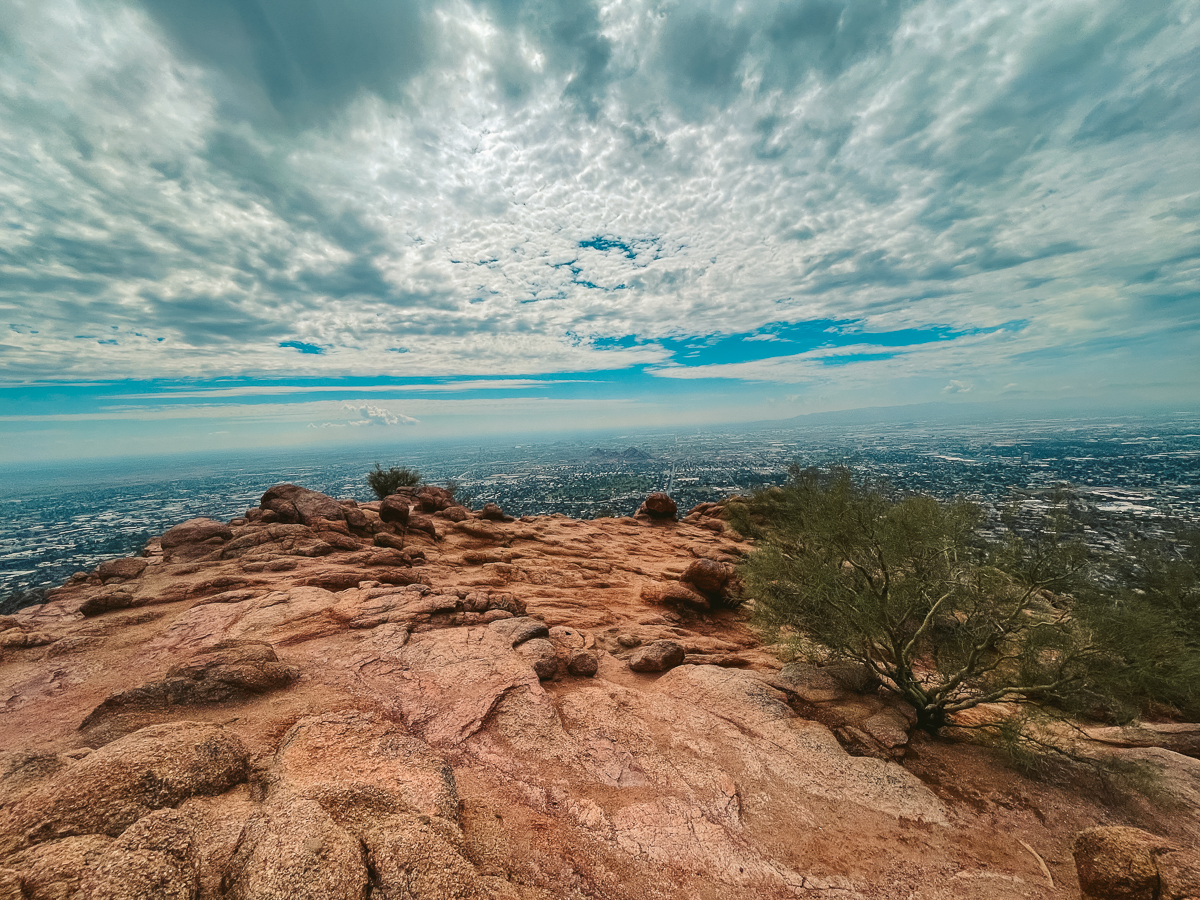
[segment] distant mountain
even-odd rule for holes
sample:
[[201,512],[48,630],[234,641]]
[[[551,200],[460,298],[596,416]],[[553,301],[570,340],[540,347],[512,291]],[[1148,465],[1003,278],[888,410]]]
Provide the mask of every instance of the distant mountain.
[[619,451],[601,448],[594,449],[591,454],[592,457],[613,460],[649,460],[654,458],[650,455],[634,447],[630,447],[623,451]]

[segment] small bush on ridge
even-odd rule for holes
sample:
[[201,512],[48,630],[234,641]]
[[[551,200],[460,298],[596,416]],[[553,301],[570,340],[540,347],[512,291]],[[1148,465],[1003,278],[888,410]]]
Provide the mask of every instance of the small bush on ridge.
[[401,487],[409,487],[418,485],[422,481],[419,472],[405,467],[394,467],[384,470],[377,461],[375,469],[366,475],[368,484],[377,497],[381,500],[394,493]]

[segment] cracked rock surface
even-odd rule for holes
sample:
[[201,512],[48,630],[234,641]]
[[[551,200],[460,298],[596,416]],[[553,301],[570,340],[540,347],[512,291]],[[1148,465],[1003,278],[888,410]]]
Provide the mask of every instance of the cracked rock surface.
[[[989,900],[1078,896],[1072,853],[1074,834],[1112,813],[1066,788],[1031,786],[981,750],[912,736],[910,716],[853,669],[781,664],[748,629],[745,611],[726,609],[737,560],[750,549],[710,503],[680,519],[658,498],[663,514],[582,522],[559,516],[515,519],[496,509],[474,514],[433,491],[408,490],[380,503],[342,502],[294,485],[278,485],[254,509],[230,523],[190,519],[150,543],[143,557],[107,562],[56,591],[49,602],[0,620],[0,897],[16,900],[355,898],[514,900],[839,897]],[[1182,797],[1196,795],[1182,817],[1140,808],[1121,815],[1186,847],[1200,806],[1200,762],[1126,741],[1121,750],[1162,762]]]

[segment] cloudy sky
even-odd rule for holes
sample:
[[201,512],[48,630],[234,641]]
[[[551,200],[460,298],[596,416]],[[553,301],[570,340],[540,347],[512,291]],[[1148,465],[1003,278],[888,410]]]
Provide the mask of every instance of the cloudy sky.
[[925,2],[890,0],[446,0],[0,0],[0,459],[449,435],[562,427],[718,424],[859,407],[996,400],[1101,403],[1128,410],[1196,406],[1200,386],[1200,0],[976,0]]

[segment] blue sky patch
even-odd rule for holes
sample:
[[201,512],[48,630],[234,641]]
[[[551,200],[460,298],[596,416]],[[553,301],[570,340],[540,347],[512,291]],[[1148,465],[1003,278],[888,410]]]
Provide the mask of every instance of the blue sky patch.
[[316,345],[298,341],[286,341],[278,343],[281,348],[291,348],[296,349],[303,354],[309,354],[320,355],[325,352],[324,348]]
[[888,331],[865,331],[860,320],[823,319],[796,323],[774,322],[750,332],[672,338],[645,339],[635,335],[595,338],[591,344],[597,349],[628,349],[639,346],[659,346],[671,353],[673,365],[690,366],[723,365],[792,356],[822,349],[861,345],[896,348],[894,352],[876,354],[856,353],[825,357],[825,365],[843,365],[851,362],[887,359],[898,355],[902,348],[952,340],[966,336],[1023,329],[1028,323],[1022,320],[988,328],[956,329],[945,324]]
[[580,242],[578,246],[582,248],[589,248],[604,252],[615,250],[619,251],[628,259],[636,258],[636,252],[629,244],[624,241],[603,236],[596,236]]

